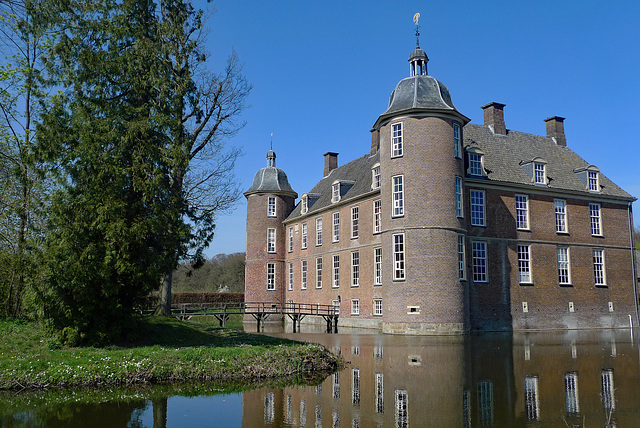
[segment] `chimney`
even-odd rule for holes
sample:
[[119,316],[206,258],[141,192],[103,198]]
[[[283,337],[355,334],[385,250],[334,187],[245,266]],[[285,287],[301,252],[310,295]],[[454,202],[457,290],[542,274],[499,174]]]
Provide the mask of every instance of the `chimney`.
[[325,177],[329,175],[330,171],[337,168],[338,164],[337,156],[338,158],[338,153],[332,152],[328,152],[324,154],[324,174],[323,176]]
[[371,134],[371,145],[370,154],[373,155],[379,151],[380,137],[380,133],[379,129],[374,128],[370,130]]
[[556,144],[562,146],[566,146],[566,139],[564,131],[564,125],[563,123],[565,119],[564,117],[555,116],[545,119],[546,125],[546,130],[547,136],[555,139]]
[[506,127],[505,125],[503,108],[505,107],[505,104],[494,102],[492,102],[481,107],[484,112],[484,125],[492,128],[494,134],[506,135]]

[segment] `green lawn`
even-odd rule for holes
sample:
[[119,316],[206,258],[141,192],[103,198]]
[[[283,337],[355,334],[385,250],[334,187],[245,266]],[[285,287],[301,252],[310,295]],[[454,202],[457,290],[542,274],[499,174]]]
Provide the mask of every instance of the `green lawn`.
[[203,380],[253,382],[262,379],[303,376],[320,373],[327,374],[337,369],[341,363],[340,359],[319,345],[302,343],[261,335],[248,334],[238,330],[217,327],[217,323],[194,320],[183,322],[170,318],[144,317],[144,330],[139,341],[105,348],[64,348],[36,323],[0,320],[0,389],[13,389],[73,386],[99,386]]

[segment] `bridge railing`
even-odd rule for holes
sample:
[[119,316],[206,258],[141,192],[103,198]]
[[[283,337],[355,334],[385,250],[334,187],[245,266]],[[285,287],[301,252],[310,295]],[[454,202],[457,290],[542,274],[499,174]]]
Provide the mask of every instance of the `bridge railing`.
[[176,316],[180,316],[216,314],[222,313],[229,314],[237,313],[242,314],[259,313],[266,314],[292,314],[307,315],[330,316],[339,316],[338,308],[332,305],[286,302],[288,303],[274,302],[227,302],[225,303],[188,303],[173,305],[171,311],[172,315]]

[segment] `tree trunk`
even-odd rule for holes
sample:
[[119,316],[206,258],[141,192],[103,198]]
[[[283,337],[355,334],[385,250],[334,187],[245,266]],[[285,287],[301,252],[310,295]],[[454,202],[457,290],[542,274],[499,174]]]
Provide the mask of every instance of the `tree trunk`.
[[169,272],[163,277],[162,282],[160,288],[158,305],[154,314],[162,316],[171,316],[171,298],[172,280],[173,272]]

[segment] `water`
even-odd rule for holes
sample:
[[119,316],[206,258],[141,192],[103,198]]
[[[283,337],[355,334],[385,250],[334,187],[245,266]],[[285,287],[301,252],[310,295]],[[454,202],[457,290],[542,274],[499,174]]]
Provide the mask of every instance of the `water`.
[[277,335],[321,343],[342,356],[349,362],[344,370],[328,377],[319,385],[293,386],[282,389],[260,389],[234,394],[218,394],[216,386],[158,387],[124,391],[60,392],[14,395],[0,400],[0,413],[3,427],[197,427],[201,426],[240,427],[507,427],[640,427],[640,364],[637,335],[632,337],[629,330],[614,331],[510,334],[486,334],[461,337],[412,337],[375,334],[338,334],[302,333]]

